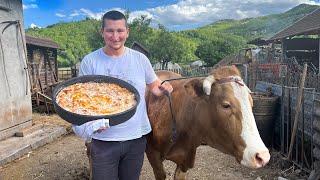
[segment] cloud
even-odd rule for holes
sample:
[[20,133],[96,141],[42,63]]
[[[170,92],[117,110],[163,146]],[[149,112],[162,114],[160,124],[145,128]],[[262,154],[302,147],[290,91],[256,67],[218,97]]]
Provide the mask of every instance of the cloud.
[[80,11],[81,14],[87,17],[89,17],[95,19],[101,19],[101,18],[104,13],[105,12],[101,12],[95,13],[90,10],[83,8],[81,8]]
[[61,13],[56,13],[55,15],[62,18],[65,17],[66,17],[66,15]]
[[89,17],[95,19],[100,19],[103,14],[103,12],[101,12],[95,13],[88,9],[82,8],[78,10],[73,10],[71,14],[68,15],[68,18],[71,19],[76,17],[79,16]]
[[38,8],[38,5],[36,4],[23,4],[23,10],[32,9]]
[[[300,4],[320,5],[320,2],[316,2],[311,0],[179,0],[177,3],[165,6],[160,6],[143,10],[135,11],[130,12],[129,21],[130,22],[135,18],[145,15],[149,18],[152,18],[152,24],[156,24],[160,23],[171,29],[177,29],[192,28],[208,24],[223,19],[240,19],[261,16],[284,12]],[[74,10],[70,15],[69,13],[68,18],[73,18],[77,16],[83,16],[95,19],[100,20],[104,13],[110,10],[117,10],[123,12],[126,10],[119,8],[107,9],[100,12],[94,12],[86,8],[82,8],[78,10]]]
[[130,13],[129,16],[129,17],[128,21],[131,22],[136,18],[138,18],[142,16],[143,15],[150,19],[153,19],[153,16],[150,12],[146,11],[134,11]]
[[68,16],[70,17],[75,17],[80,15],[80,13],[76,11],[75,11]]
[[40,28],[42,27],[35,25],[37,24],[31,23],[30,28]]
[[101,19],[104,13],[110,10],[117,10],[123,13],[125,12],[125,10],[120,8],[116,8],[104,10],[100,12],[92,12],[91,10],[84,8],[82,8],[78,10],[74,10],[71,14],[68,15],[69,18],[73,18],[78,16],[82,16],[87,17],[98,20],[102,20]]
[[152,15],[153,19],[168,27],[172,26],[179,26],[202,25],[214,22],[218,20],[225,19],[240,19],[244,18],[261,16],[266,15],[283,12],[290,9],[299,4],[306,3],[304,4],[320,5],[320,4],[310,0],[222,0],[182,0],[178,2],[178,3],[166,6],[161,6],[144,10]]

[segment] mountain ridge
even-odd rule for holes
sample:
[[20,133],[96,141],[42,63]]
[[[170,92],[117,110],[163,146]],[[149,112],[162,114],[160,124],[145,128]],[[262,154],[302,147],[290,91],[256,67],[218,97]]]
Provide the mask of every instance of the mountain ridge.
[[[205,26],[190,30],[168,32],[174,38],[186,46],[184,50],[179,52],[184,53],[183,62],[187,63],[203,57],[206,53],[205,59],[216,58],[211,64],[217,62],[228,54],[236,52],[245,46],[247,42],[257,38],[261,38],[268,39],[276,33],[291,25],[306,15],[320,7],[316,5],[301,4],[283,13],[274,14],[252,18],[247,18],[238,20],[230,19],[226,19],[220,20]],[[49,38],[56,42],[60,45],[61,49],[58,55],[58,61],[60,66],[66,66],[74,64],[80,60],[85,55],[103,45],[103,42],[99,33],[100,25],[100,21],[88,18],[83,20],[71,22],[61,22],[50,25],[45,28],[30,28],[26,30],[26,34],[37,37]],[[153,52],[161,51],[162,46],[154,46],[153,42],[159,36],[161,29],[156,29],[149,27],[144,27],[147,21],[142,21],[129,24],[131,29],[129,38],[126,45],[131,46],[132,41],[138,41],[145,47]],[[207,48],[209,45],[211,47],[205,52],[200,52],[199,48]],[[153,62],[160,60],[151,56]],[[216,51],[216,56],[212,55],[211,51]],[[182,51],[188,51],[186,53]]]

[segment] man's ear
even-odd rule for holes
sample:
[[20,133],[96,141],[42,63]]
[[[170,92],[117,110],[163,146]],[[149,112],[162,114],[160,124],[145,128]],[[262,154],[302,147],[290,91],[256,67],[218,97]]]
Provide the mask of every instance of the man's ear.
[[184,87],[188,95],[192,97],[195,100],[197,100],[206,96],[203,90],[203,80],[197,79],[192,79],[185,83]]

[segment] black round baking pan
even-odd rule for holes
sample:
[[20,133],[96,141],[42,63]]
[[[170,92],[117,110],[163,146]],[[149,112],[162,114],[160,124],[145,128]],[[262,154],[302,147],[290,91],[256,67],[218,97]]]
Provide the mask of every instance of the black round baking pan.
[[[87,122],[99,119],[109,119],[109,125],[114,126],[122,123],[130,119],[135,113],[138,105],[140,101],[140,96],[136,88],[129,83],[123,80],[116,78],[108,76],[100,75],[83,75],[85,76],[76,77],[60,83],[54,88],[52,101],[56,112],[61,118],[72,124],[77,125],[81,125]],[[101,115],[97,116],[85,115],[77,114],[66,110],[61,107],[56,101],[56,97],[61,90],[73,84],[80,83],[86,83],[86,82],[109,83],[114,83],[122,87],[127,89],[133,93],[135,97],[136,103],[133,107],[123,112],[107,115]]]

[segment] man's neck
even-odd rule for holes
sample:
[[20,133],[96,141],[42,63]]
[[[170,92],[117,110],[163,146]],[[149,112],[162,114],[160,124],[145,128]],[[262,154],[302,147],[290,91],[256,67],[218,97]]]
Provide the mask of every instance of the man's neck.
[[118,57],[123,55],[125,51],[125,47],[123,46],[122,48],[118,49],[112,49],[106,46],[104,46],[103,49],[104,53],[108,55],[109,56],[114,57]]

